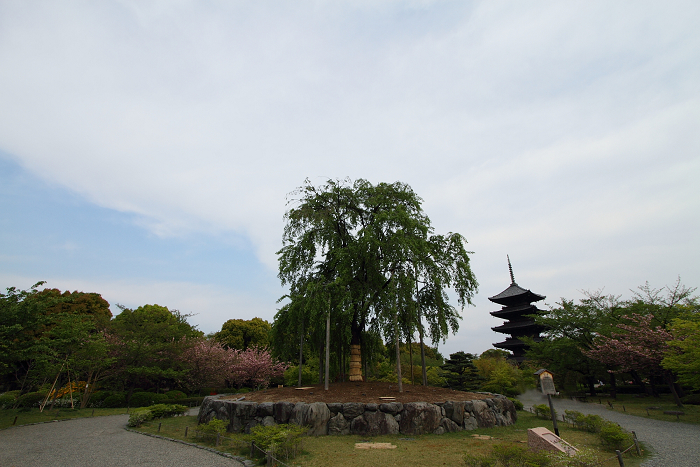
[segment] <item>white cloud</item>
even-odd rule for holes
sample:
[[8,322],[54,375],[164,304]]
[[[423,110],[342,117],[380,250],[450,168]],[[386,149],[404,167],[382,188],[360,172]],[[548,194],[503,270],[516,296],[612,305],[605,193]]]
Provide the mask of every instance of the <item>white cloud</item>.
[[[564,293],[605,284],[634,286],[642,276],[665,283],[680,273],[697,283],[700,272],[690,261],[698,249],[689,232],[697,230],[700,195],[697,190],[700,109],[700,8],[696,2],[616,4],[601,2],[514,4],[510,2],[297,2],[293,3],[116,1],[65,3],[4,2],[0,11],[0,125],[0,147],[29,170],[104,207],[136,214],[137,223],[159,236],[230,232],[249,237],[261,262],[274,270],[281,237],[285,195],[309,177],[314,181],[345,176],[409,183],[425,200],[425,207],[439,232],[458,231],[467,237],[479,261],[478,278],[498,275],[506,252],[517,253],[541,293]],[[500,292],[500,280],[482,280],[482,295]]]

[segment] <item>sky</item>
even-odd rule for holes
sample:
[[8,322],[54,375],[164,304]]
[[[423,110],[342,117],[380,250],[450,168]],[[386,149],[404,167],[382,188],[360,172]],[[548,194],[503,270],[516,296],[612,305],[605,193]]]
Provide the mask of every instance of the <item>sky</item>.
[[228,318],[272,320],[285,291],[276,275],[288,194],[308,179],[317,186],[329,179],[366,179],[373,183],[402,181],[419,195],[437,233],[458,232],[466,238],[479,288],[471,306],[463,309],[459,332],[438,345],[444,356],[460,350],[480,354],[505,337],[490,330],[503,322],[488,313],[500,307],[487,300],[511,284],[505,255],[510,255],[517,284],[547,297],[540,309],[597,290],[627,298],[645,281],[657,289],[680,280],[689,287],[700,286],[700,7],[697,1],[579,2],[425,1],[193,1],[183,0],[63,1],[3,0],[0,4],[0,287],[26,288],[43,279],[47,287],[100,293],[118,314],[117,303],[131,308],[155,303],[193,315],[189,320],[207,333],[217,331]]

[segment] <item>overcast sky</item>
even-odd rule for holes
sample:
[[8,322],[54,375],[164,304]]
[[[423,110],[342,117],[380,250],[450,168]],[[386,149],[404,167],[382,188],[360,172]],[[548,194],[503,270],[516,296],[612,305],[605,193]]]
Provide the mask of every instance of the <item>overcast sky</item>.
[[437,233],[458,232],[466,237],[480,288],[472,306],[464,310],[459,333],[439,345],[444,355],[460,350],[479,354],[504,338],[489,329],[502,323],[488,313],[500,308],[487,300],[510,285],[506,256],[510,254],[517,282],[555,304],[560,298],[581,299],[582,291],[599,289],[625,297],[647,280],[654,288],[673,284],[679,275],[687,286],[700,286],[700,3],[696,1],[579,2],[405,1],[63,1],[0,1],[0,287],[27,288],[41,279],[56,288],[101,293],[117,313],[116,302],[133,308],[150,302],[197,314],[190,320],[206,332],[218,331],[226,319],[260,317],[272,321],[284,290],[276,276],[287,195],[307,178],[317,185],[329,178],[365,178],[373,183],[403,181],[418,193]]

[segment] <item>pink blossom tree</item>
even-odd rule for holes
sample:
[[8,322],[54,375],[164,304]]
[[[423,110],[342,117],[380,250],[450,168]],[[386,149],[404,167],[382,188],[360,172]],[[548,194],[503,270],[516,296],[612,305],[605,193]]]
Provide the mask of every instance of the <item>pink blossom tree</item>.
[[672,372],[662,367],[661,363],[669,348],[668,341],[673,340],[673,335],[661,326],[652,326],[651,322],[655,316],[651,314],[645,315],[631,314],[622,317],[629,320],[631,324],[617,324],[618,328],[625,332],[617,333],[612,333],[610,337],[602,335],[596,336],[589,350],[582,349],[583,354],[606,365],[617,367],[619,372],[637,371],[652,376],[661,376],[668,384],[677,406],[683,407],[674,385],[674,376]]
[[264,388],[268,387],[272,378],[277,376],[281,376],[288,367],[288,364],[276,361],[271,356],[269,349],[253,347],[242,351],[236,351],[236,357],[231,369],[230,377],[232,383],[239,387],[246,386],[257,388]]
[[181,356],[182,361],[186,364],[189,370],[184,382],[188,387],[199,387],[208,386],[221,387],[225,386],[230,377],[232,369],[237,359],[237,351],[225,348],[222,344],[212,339],[198,339],[195,343],[186,349]]

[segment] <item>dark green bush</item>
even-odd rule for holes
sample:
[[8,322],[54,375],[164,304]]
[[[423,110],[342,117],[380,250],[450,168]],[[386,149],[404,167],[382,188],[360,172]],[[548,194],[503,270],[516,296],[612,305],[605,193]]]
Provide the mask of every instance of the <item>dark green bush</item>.
[[511,397],[507,398],[512,401],[514,403],[516,410],[522,411],[523,409],[524,411],[524,406],[522,402],[519,400],[515,398]]
[[681,399],[683,403],[690,405],[700,405],[700,394],[691,394],[686,396]]
[[177,415],[181,415],[189,409],[186,406],[176,405],[156,404],[148,407],[136,410],[131,414],[127,425],[131,427],[139,427],[145,422],[157,418],[171,417]]
[[[307,431],[307,427],[290,424],[281,424],[269,426],[258,425],[252,428],[248,439],[264,451],[272,451],[273,456],[288,459],[295,457],[301,449],[302,437]],[[262,455],[261,451],[256,451],[258,455]]]
[[11,408],[15,403],[20,391],[10,391],[12,392],[7,392],[1,395],[0,396],[0,409]]
[[126,401],[126,395],[120,392],[118,393],[114,393],[108,396],[104,399],[102,403],[102,407],[107,408],[114,408],[125,407],[127,406]]
[[102,407],[105,399],[111,395],[111,391],[97,391],[92,393],[90,397],[89,402],[90,407]]
[[250,389],[248,388],[241,388],[234,392],[240,394],[244,394],[250,392]]
[[201,405],[202,401],[203,401],[204,397],[190,397],[183,399],[167,399],[159,402],[165,404],[180,404],[185,405],[189,407],[191,406],[193,407]]
[[44,392],[41,391],[37,392],[33,392],[25,394],[21,396],[16,400],[15,405],[18,407],[28,408],[33,407],[38,407],[42,401],[46,398],[47,394]]
[[[546,419],[551,419],[552,417],[551,413],[550,408],[548,405],[544,404],[539,404],[541,405],[534,405],[533,407],[535,411],[535,415],[539,418]],[[555,411],[555,417],[557,414],[556,409]]]
[[168,400],[183,399],[187,398],[187,394],[181,391],[177,390],[172,390],[165,393],[165,395]]
[[129,401],[129,407],[145,407],[159,403],[160,403],[168,398],[165,394],[160,394],[149,392],[134,392]]
[[618,425],[614,423],[606,421],[600,430],[600,437],[604,443],[608,445],[613,449],[623,450],[632,444],[633,440],[631,434],[625,431]]

